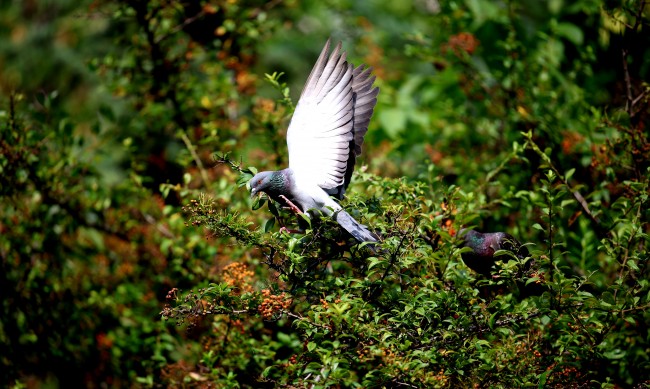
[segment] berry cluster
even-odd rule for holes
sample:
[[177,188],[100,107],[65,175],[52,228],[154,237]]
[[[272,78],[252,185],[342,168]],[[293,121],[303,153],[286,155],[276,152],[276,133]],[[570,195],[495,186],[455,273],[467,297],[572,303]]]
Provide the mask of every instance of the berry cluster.
[[281,364],[282,367],[286,369],[287,368],[293,365],[297,364],[298,360],[298,356],[295,354],[293,354],[289,359],[287,362]]
[[448,43],[442,45],[441,50],[444,53],[450,51],[458,57],[462,57],[463,54],[467,54],[472,55],[475,51],[479,45],[479,41],[473,34],[466,32],[462,32],[458,34],[453,35],[449,38]]
[[362,347],[364,348],[359,348],[356,350],[359,361],[366,361],[374,358],[374,353],[371,349],[367,347]]
[[258,308],[258,312],[261,314],[264,319],[269,320],[281,314],[283,310],[287,310],[291,305],[292,301],[290,297],[284,292],[279,295],[273,295],[269,289],[261,290],[264,298]]
[[234,329],[238,330],[241,334],[245,334],[246,330],[245,332],[244,323],[239,319],[235,319],[237,320],[231,320],[231,325],[233,328]]
[[222,277],[224,282],[228,285],[232,287],[237,291],[242,293],[251,292],[253,291],[252,282],[254,272],[247,269],[247,265],[241,263],[235,262],[224,267]]
[[173,288],[167,293],[166,298],[168,300],[173,300],[177,298],[178,288]]
[[[197,216],[200,213],[201,209],[201,205],[198,200],[194,199],[191,199],[189,205],[187,206],[183,206],[182,209],[184,212],[189,213],[193,216]],[[201,220],[192,217],[191,224],[194,228],[203,224]],[[187,222],[185,225],[188,226]]]
[[533,282],[536,284],[542,284],[542,283],[545,278],[545,273],[543,272],[537,271],[533,271],[535,272],[531,272],[529,276],[531,278],[539,278]]
[[[328,301],[322,298],[319,300],[323,309],[326,310],[329,308],[329,304]],[[340,304],[342,300],[339,298],[338,298],[334,300],[334,304]]]

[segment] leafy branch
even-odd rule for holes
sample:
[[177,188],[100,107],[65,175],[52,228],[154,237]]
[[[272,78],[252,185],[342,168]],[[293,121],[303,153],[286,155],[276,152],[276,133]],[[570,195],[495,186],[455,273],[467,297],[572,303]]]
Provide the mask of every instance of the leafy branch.
[[601,224],[600,219],[591,211],[587,202],[580,192],[576,188],[571,185],[569,181],[576,169],[570,169],[566,174],[562,174],[552,161],[550,157],[540,149],[533,139],[532,130],[522,134],[525,136],[526,140],[524,147],[534,151],[546,164],[569,190],[580,205],[585,213],[592,222],[597,232],[601,235],[605,235],[607,231]]

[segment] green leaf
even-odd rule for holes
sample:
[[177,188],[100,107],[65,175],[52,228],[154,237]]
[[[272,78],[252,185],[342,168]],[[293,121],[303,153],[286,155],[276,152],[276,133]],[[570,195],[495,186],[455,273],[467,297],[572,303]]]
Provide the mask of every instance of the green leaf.
[[486,347],[490,348],[491,346],[490,342],[487,342],[489,341],[482,339],[480,339],[475,342],[475,347],[480,349],[482,346],[486,346]]
[[540,317],[540,320],[543,325],[547,325],[549,324],[551,320],[549,316],[545,315],[544,315]]
[[541,279],[538,277],[532,277],[528,279],[525,284],[528,285],[535,282],[539,281]]
[[601,299],[603,303],[604,302],[610,305],[614,305],[616,300],[614,296],[611,292],[607,291],[601,295]]
[[551,369],[547,369],[549,370],[545,370],[539,377],[538,389],[544,389],[549,375],[551,374],[553,370]]
[[584,33],[580,28],[575,25],[570,23],[562,22],[557,25],[556,30],[558,35],[563,37],[571,41],[574,45],[579,46],[583,44],[584,38]]
[[570,199],[568,199],[561,201],[560,206],[562,208],[564,208],[576,202],[576,200],[572,198]]
[[499,312],[494,312],[490,317],[488,322],[488,326],[492,329],[495,329],[496,325],[497,318],[499,317],[501,313]]
[[279,212],[276,205],[275,206],[275,202],[271,201],[268,201],[268,208],[270,211],[276,218],[279,217]]
[[626,354],[626,352],[627,351],[616,348],[618,349],[611,350],[603,353],[603,354],[606,358],[615,360],[624,358]]
[[630,259],[629,261],[628,259],[627,265],[633,270],[638,272],[640,269],[636,263],[636,261]]
[[276,221],[275,217],[273,217],[268,220],[267,221],[264,226],[264,232],[268,233],[269,232],[272,230],[275,225],[275,221]]
[[310,229],[312,225],[311,219],[307,213],[301,213],[298,215],[301,219],[302,218],[308,225]]
[[160,191],[163,197],[164,198],[166,199],[167,198],[172,187],[170,184],[161,184],[159,188]]
[[236,182],[237,186],[240,187],[246,186],[250,181],[252,179],[253,175],[244,173],[242,172],[238,177],[237,181]]
[[545,231],[545,229],[538,223],[534,223],[532,226],[532,228],[536,229],[540,231]]
[[375,257],[371,257],[367,260],[369,260],[368,270],[369,268],[369,270],[382,263],[384,260],[380,258]]
[[262,196],[258,197],[255,197],[253,202],[252,209],[253,210],[257,210],[261,208],[266,202],[266,198]]
[[569,181],[575,172],[576,169],[575,168],[571,168],[573,169],[569,169],[565,174],[565,177],[566,181]]
[[261,375],[263,377],[268,377],[271,371],[271,370],[275,368],[276,367],[272,365],[267,367],[263,370],[263,371]]

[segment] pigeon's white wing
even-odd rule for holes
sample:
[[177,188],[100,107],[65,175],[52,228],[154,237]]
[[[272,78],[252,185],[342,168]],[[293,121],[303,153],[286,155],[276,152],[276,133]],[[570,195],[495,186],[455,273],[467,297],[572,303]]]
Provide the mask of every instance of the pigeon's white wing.
[[354,157],[353,116],[354,112],[353,73],[354,69],[346,60],[346,54],[341,52],[341,42],[336,46],[329,58],[330,41],[328,40],[308,78],[293,116],[287,132],[287,141],[289,153],[289,167],[303,180],[308,180],[324,189],[332,189],[344,185],[349,159]]

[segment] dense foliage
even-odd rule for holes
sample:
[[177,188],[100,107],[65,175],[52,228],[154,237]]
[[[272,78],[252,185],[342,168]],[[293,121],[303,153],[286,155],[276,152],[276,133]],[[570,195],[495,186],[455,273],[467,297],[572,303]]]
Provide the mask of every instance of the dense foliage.
[[[390,1],[203,1],[35,0],[0,3],[0,264],[0,383],[13,387],[184,386],[223,387],[650,387],[650,286],[648,265],[650,158],[648,127],[650,108],[650,3],[638,0]],[[383,238],[376,253],[357,243],[330,219],[313,220],[303,235],[280,231],[281,225],[296,227],[296,216],[265,199],[250,199],[245,185],[255,171],[282,168],[286,163],[285,130],[301,86],[328,36],[343,41],[352,62],[372,65],[382,91],[344,207]],[[491,274],[472,272],[462,260],[461,229],[508,232],[526,245],[530,255],[523,259],[499,250]]]

